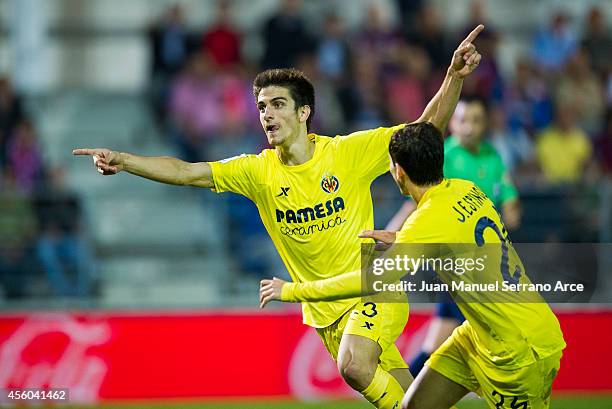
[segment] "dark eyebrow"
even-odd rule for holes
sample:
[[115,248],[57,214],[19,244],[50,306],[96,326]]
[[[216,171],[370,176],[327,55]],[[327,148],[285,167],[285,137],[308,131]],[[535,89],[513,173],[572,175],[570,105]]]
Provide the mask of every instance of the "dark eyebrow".
[[[278,97],[273,98],[270,100],[270,104],[271,103],[282,100],[286,102],[288,100],[284,97],[280,96]],[[264,101],[258,101],[257,104],[257,106],[264,104]]]

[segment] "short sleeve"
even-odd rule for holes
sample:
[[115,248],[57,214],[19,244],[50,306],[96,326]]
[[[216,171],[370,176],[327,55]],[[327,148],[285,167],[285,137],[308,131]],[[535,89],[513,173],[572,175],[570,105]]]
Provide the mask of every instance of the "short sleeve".
[[389,170],[389,163],[388,148],[391,137],[395,131],[403,128],[406,124],[402,124],[392,127],[382,127],[370,130],[359,131],[345,136],[338,137],[338,152],[342,154],[344,163],[358,171],[360,176],[372,180]]
[[263,160],[260,156],[243,154],[215,162],[209,162],[212,170],[212,174],[214,182],[214,189],[217,193],[226,192],[234,192],[245,196],[254,201],[257,194],[261,188]]

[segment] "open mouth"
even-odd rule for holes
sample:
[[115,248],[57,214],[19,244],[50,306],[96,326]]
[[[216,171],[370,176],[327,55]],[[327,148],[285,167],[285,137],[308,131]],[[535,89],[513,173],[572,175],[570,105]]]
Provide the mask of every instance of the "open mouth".
[[271,124],[272,125],[267,125],[265,129],[266,129],[266,132],[274,132],[278,130],[280,128],[279,125],[275,125]]

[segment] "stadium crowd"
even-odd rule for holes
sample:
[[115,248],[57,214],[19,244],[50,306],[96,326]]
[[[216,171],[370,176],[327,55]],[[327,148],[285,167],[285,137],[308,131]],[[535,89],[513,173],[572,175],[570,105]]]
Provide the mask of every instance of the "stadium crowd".
[[[198,32],[186,25],[183,6],[171,6],[147,31],[151,63],[149,99],[157,123],[182,159],[190,161],[214,160],[244,152],[256,152],[266,147],[254,105],[251,84],[256,72],[267,68],[295,66],[305,72],[315,85],[318,100],[312,129],[323,135],[345,134],[357,130],[391,125],[416,119],[440,85],[454,46],[479,22],[487,26],[476,42],[483,58],[478,70],[464,82],[463,94],[487,100],[489,115],[488,138],[498,151],[520,192],[547,189],[564,192],[580,189],[594,190],[612,177],[612,33],[602,9],[592,8],[581,21],[572,21],[562,10],[552,15],[548,24],[535,31],[528,52],[516,60],[514,68],[502,69],[497,50],[505,34],[489,21],[482,2],[474,1],[463,29],[452,32],[447,31],[439,11],[425,1],[394,0],[398,14],[395,24],[376,2],[371,3],[362,24],[351,30],[331,2],[329,11],[314,22],[305,18],[300,0],[284,0],[255,33],[240,31],[234,19],[231,0],[218,0],[214,21]],[[78,198],[65,187],[61,169],[49,169],[37,138],[36,124],[27,114],[21,97],[13,90],[7,77],[0,80],[0,253],[0,278],[5,295],[12,297],[24,296],[24,288],[31,289],[30,277],[45,277],[46,283],[39,292],[60,295],[87,295],[96,290],[95,264],[81,225],[81,206]],[[265,275],[270,267],[251,245],[260,241],[247,239],[267,236],[252,206],[246,206],[248,200],[234,196],[226,200],[235,216],[230,226],[228,246],[238,256],[239,269]],[[253,50],[251,38],[257,37],[262,45],[259,58]],[[396,209],[376,211],[389,218]]]
[[215,20],[201,32],[193,33],[184,23],[184,9],[175,5],[151,28],[149,36],[152,53],[152,102],[160,120],[167,127],[170,140],[175,143],[184,159],[192,161],[214,159],[225,149],[229,155],[248,148],[264,148],[250,87],[256,71],[272,67],[297,66],[313,80],[317,91],[317,113],[312,127],[322,134],[343,134],[356,130],[398,123],[417,118],[437,89],[446,68],[453,44],[478,22],[484,22],[487,28],[477,40],[483,56],[479,69],[464,85],[463,96],[479,96],[488,102],[490,111],[489,136],[519,184],[573,184],[594,180],[610,173],[610,113],[612,101],[612,69],[609,54],[612,44],[612,36],[602,10],[593,7],[581,24],[573,24],[561,10],[552,16],[548,25],[534,34],[528,53],[517,60],[511,76],[504,76],[497,57],[498,46],[504,34],[488,21],[483,3],[475,0],[464,28],[455,33],[446,32],[438,11],[424,2],[396,1],[403,17],[394,25],[375,1],[370,5],[365,22],[352,32],[346,28],[341,16],[332,9],[323,17],[320,27],[302,17],[300,0],[284,0],[277,11],[266,20],[258,34],[264,44],[260,60],[255,62],[242,56],[245,38],[253,34],[242,32],[232,24],[231,1],[219,1]]
[[[231,1],[219,1],[213,22],[198,33],[188,29],[181,6],[173,6],[150,28],[151,68],[151,102],[159,122],[183,159],[191,161],[213,160],[243,152],[256,152],[265,147],[251,93],[251,81],[257,71],[272,67],[299,67],[313,81],[317,94],[317,108],[312,127],[319,133],[329,135],[344,134],[357,130],[400,123],[417,118],[438,88],[452,52],[451,47],[477,24],[483,22],[487,29],[478,37],[477,46],[484,57],[479,68],[464,84],[463,95],[486,100],[489,113],[488,138],[499,153],[519,190],[581,191],[591,189],[612,174],[612,66],[609,51],[612,47],[612,36],[603,10],[593,7],[580,22],[573,22],[562,10],[552,14],[549,22],[534,33],[526,53],[516,60],[512,69],[501,69],[497,50],[505,34],[489,22],[483,2],[473,1],[463,29],[453,32],[446,31],[439,11],[426,2],[395,0],[399,17],[395,25],[377,2],[371,2],[364,21],[353,30],[348,29],[340,13],[332,8],[317,21],[307,20],[300,0],[283,0],[276,11],[265,20],[256,33],[241,31],[233,22]],[[237,238],[265,233],[258,223],[236,223],[229,235]],[[229,199],[245,220],[257,220],[254,207],[247,211],[243,199]],[[253,59],[245,42],[254,36],[261,40],[262,51],[259,59]],[[555,235],[560,240],[577,240],[570,235]],[[568,205],[579,213],[586,204]],[[231,248],[247,258],[251,251]],[[393,215],[381,206],[377,214]],[[590,237],[596,237],[594,221]],[[241,269],[253,270],[247,263]]]
[[78,196],[69,190],[65,184],[63,171],[60,167],[51,168],[46,162],[35,124],[25,108],[24,98],[14,90],[9,79],[2,76],[0,83],[0,286],[6,299],[42,295],[67,296],[87,296],[93,294],[95,283],[95,265],[92,254],[81,227],[81,204]]

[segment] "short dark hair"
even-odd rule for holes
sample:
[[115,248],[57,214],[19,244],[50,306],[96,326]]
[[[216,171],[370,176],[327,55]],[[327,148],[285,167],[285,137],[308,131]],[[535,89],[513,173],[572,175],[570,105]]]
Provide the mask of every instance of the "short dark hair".
[[430,122],[421,122],[407,125],[393,134],[389,146],[389,152],[393,162],[400,165],[412,182],[419,186],[424,186],[439,183],[443,180],[444,148],[443,138],[440,131]]
[[313,85],[304,73],[294,68],[284,68],[282,69],[269,69],[262,72],[257,75],[253,83],[253,96],[257,99],[260,92],[263,88],[270,86],[277,86],[287,88],[291,97],[294,101],[296,106],[296,110],[301,107],[307,105],[310,107],[310,114],[306,122],[307,130],[309,130],[311,122],[315,112],[315,93]]
[[467,104],[474,104],[472,103],[480,104],[483,108],[486,116],[488,116],[491,106],[490,108],[489,102],[485,99],[479,96],[475,95],[468,95],[461,98],[460,101]]

